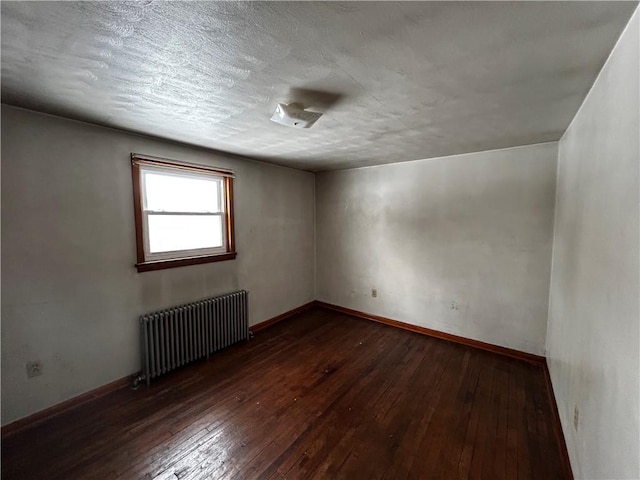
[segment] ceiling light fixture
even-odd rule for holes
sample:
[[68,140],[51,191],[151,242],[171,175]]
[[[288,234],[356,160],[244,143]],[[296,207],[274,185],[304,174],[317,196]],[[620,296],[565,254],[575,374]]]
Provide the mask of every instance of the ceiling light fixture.
[[298,128],[310,128],[322,115],[322,113],[314,112],[305,110],[302,104],[298,103],[292,103],[287,105],[279,102],[276,109],[270,120],[283,125]]

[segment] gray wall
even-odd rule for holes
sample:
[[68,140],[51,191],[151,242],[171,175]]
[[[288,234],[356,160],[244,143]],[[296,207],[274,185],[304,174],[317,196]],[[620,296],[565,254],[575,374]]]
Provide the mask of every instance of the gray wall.
[[[254,324],[314,300],[314,174],[215,155],[205,151],[122,132],[2,106],[2,425],[139,370],[137,315],[239,288],[250,290],[250,324]],[[237,176],[235,183],[235,212],[238,259],[231,261],[142,273],[135,270],[136,253],[129,154],[134,152],[235,169]],[[27,380],[25,363],[37,359],[43,361],[44,375]]]
[[[559,146],[558,188],[547,347],[549,366],[575,479],[640,479],[639,342],[639,230],[640,106],[639,97],[640,19],[637,11]],[[574,410],[578,407],[578,426],[574,428]]]
[[[536,354],[544,354],[547,317],[553,221],[557,143],[537,145],[412,162],[318,174],[316,178],[317,256],[316,279],[318,300],[422,326]],[[371,298],[372,288],[378,289],[378,298]]]

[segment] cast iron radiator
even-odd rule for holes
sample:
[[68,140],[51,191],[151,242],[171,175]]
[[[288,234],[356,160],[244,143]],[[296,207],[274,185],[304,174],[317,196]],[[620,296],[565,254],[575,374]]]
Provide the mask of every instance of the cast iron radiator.
[[140,321],[142,352],[142,374],[140,380],[145,379],[148,386],[151,379],[195,360],[206,357],[215,352],[242,340],[247,340],[249,336],[248,323],[248,292],[242,290],[227,294],[141,316]]

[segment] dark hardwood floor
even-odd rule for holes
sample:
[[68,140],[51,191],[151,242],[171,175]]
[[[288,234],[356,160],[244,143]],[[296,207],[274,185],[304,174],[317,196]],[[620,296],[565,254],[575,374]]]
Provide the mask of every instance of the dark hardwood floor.
[[2,440],[2,479],[12,479],[285,479],[539,479],[548,480],[563,479],[561,457],[555,438],[543,367],[317,308],[289,319],[259,333],[253,340],[165,376],[137,391],[122,389],[68,411]]

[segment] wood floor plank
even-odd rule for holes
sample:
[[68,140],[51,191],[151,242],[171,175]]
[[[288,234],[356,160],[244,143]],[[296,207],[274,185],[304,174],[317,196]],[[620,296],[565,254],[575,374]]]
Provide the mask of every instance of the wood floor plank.
[[539,366],[316,307],[259,332],[255,339],[162,377],[140,390],[122,389],[82,405],[4,439],[2,446],[2,479],[146,479],[150,480],[347,479],[423,480],[428,479],[563,479],[561,456],[557,450],[543,369]]
[[470,478],[471,466],[474,459],[481,461],[481,452],[483,444],[483,434],[485,430],[482,420],[488,416],[488,400],[491,392],[492,376],[493,371],[489,368],[480,369],[477,382],[473,391],[470,415],[458,465],[458,479],[465,479]]
[[[477,412],[477,419],[478,423],[475,437],[470,437],[468,441],[473,443],[473,450],[467,476],[462,478],[468,478],[474,480],[485,478],[491,478],[488,469],[483,474],[483,471],[490,463],[495,437],[497,421],[497,409],[499,405],[496,401],[497,397],[496,392],[496,388],[498,384],[494,362],[487,362],[487,366],[483,371],[483,376],[480,386],[480,393],[482,396],[482,403],[478,405]],[[458,470],[462,473],[461,469]]]

